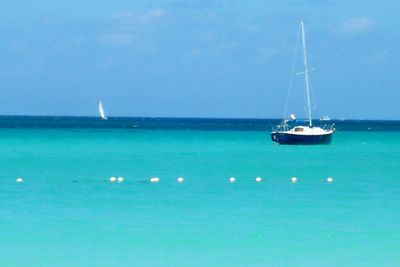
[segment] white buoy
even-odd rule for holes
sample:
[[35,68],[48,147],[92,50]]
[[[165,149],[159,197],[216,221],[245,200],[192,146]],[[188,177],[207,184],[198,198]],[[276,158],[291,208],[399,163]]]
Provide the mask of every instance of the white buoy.
[[331,177],[329,177],[326,179],[328,183],[329,183],[333,182],[333,178]]
[[22,183],[24,181],[23,178],[19,177],[16,179],[17,184],[18,183]]
[[152,177],[151,179],[150,177],[150,182],[152,183],[156,183],[160,182],[160,178],[156,177]]
[[229,180],[232,184],[233,183],[236,181],[236,178],[234,177],[230,177]]
[[110,183],[111,182],[115,182],[117,180],[116,177],[113,176],[109,178]]
[[292,183],[295,183],[299,180],[295,177],[293,177],[290,179]]
[[124,178],[122,177],[118,177],[117,179],[118,183],[122,183],[124,180]]
[[178,183],[183,183],[184,182],[184,178],[182,177],[178,177],[177,180]]
[[257,177],[256,176],[255,181],[259,183],[260,181],[261,183],[263,179],[261,177]]

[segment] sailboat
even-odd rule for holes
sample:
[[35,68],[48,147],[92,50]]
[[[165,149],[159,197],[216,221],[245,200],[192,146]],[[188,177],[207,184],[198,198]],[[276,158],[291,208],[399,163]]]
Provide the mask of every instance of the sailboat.
[[105,116],[105,114],[104,110],[103,105],[101,100],[98,105],[99,115],[101,119],[105,120],[109,119]]
[[[301,32],[303,52],[304,68],[304,74],[306,94],[307,99],[308,115],[308,125],[289,126],[289,119],[284,119],[282,123],[276,126],[276,127],[271,133],[271,137],[272,141],[282,144],[304,145],[321,144],[328,144],[331,142],[332,136],[334,132],[334,126],[333,124],[322,127],[317,127],[313,125],[312,117],[311,104],[310,94],[309,89],[309,72],[307,60],[305,37],[304,23],[302,20],[301,25]],[[291,119],[293,120],[294,116],[291,115]]]

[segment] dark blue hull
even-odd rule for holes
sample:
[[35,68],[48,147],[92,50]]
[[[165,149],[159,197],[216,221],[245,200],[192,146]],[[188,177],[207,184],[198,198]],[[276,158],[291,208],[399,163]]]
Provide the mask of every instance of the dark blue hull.
[[280,132],[271,132],[271,140],[280,144],[297,145],[310,145],[327,144],[331,144],[332,134],[333,133],[321,135],[307,135],[291,134]]

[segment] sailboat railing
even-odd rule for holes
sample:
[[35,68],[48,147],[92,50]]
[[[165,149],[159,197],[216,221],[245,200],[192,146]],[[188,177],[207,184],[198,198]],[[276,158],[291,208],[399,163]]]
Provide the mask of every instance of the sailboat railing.
[[274,127],[273,128],[272,130],[275,132],[282,131],[288,131],[289,129],[288,121],[287,120],[283,120],[282,122]]
[[333,123],[331,124],[324,124],[322,128],[325,130],[335,130],[335,124]]

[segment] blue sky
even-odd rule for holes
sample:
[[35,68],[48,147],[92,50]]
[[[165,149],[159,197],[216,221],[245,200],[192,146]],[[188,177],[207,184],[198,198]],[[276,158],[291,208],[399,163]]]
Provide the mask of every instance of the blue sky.
[[[313,111],[316,117],[326,115],[334,118],[387,119],[400,119],[399,103],[400,95],[400,22],[398,18],[399,2],[395,1],[276,0],[272,1],[251,0],[245,1],[231,0],[111,1],[50,1],[2,0],[0,6],[0,115],[58,115],[97,116],[97,101],[102,100],[109,116],[226,117],[276,118],[282,117],[286,101],[292,63],[301,20],[305,21],[310,66],[316,70],[311,73],[313,93]],[[288,111],[304,116],[303,80],[301,76],[295,76]],[[299,57],[296,70],[301,71],[302,67]]]

